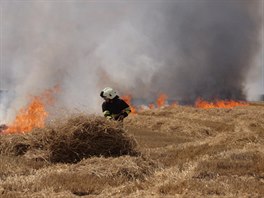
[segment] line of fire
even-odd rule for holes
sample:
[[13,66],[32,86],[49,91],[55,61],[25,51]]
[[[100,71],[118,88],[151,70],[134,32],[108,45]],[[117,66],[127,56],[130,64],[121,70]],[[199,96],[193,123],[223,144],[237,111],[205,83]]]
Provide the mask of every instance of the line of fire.
[[[55,86],[54,88],[44,91],[41,95],[37,96],[30,96],[31,99],[27,106],[24,107],[19,110],[13,122],[7,124],[5,123],[0,123],[0,134],[28,132],[35,128],[43,128],[47,119],[49,115],[47,109],[47,108],[55,103],[54,94],[59,91],[59,86]],[[125,95],[121,96],[129,105],[131,107],[132,115],[136,115],[141,112],[145,110],[151,109],[168,108],[176,108],[181,105],[181,101],[174,100],[169,98],[165,93],[161,93],[155,101],[146,104],[143,99],[137,99],[130,95]],[[191,105],[192,107],[197,108],[207,109],[216,108],[233,108],[239,106],[248,106],[250,103],[246,101],[222,100],[207,101],[202,98],[197,98],[194,104]],[[5,95],[10,93],[6,90],[0,90],[0,98],[1,110],[3,110],[3,105],[8,105],[8,101],[2,101]],[[259,100],[264,101],[264,95],[261,95]]]

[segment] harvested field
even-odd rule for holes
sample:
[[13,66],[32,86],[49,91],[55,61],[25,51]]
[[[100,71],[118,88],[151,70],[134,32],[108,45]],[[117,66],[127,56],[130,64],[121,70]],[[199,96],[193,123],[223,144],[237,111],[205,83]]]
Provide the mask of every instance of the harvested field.
[[122,197],[264,197],[264,103],[254,103],[249,106],[226,109],[201,109],[181,106],[142,111],[136,115],[131,115],[125,120],[123,128],[100,117],[88,116],[76,116],[65,122],[57,122],[43,129],[36,129],[26,134],[0,135],[0,142],[0,191],[1,197]]

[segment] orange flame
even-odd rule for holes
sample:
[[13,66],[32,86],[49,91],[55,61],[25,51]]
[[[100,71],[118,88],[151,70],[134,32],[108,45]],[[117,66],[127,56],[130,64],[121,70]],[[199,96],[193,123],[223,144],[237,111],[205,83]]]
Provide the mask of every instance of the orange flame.
[[30,104],[29,104],[27,108],[25,108],[21,109],[16,117],[14,122],[12,124],[8,126],[8,128],[5,132],[9,133],[18,132],[23,132],[30,131],[34,128],[43,128],[44,126],[44,122],[48,115],[49,114],[45,111],[45,107],[43,103],[39,97],[34,97]]
[[176,101],[174,102],[169,106],[175,108],[176,106],[177,108],[178,104]]
[[229,101],[223,100],[217,100],[214,102],[209,102],[204,100],[200,98],[198,98],[195,103],[195,107],[200,108],[206,108],[204,109],[213,108],[232,108],[238,106],[247,106],[250,105],[246,102],[230,100]]
[[156,101],[158,108],[161,107],[163,107],[164,106],[167,99],[168,98],[166,94],[160,94]]
[[43,128],[45,125],[45,121],[48,115],[47,111],[45,109],[45,105],[49,103],[49,105],[54,103],[53,92],[58,91],[59,87],[57,86],[52,89],[50,89],[46,91],[40,96],[36,96],[32,98],[32,100],[26,108],[22,108],[16,116],[16,117],[13,123],[11,123],[5,131],[7,133],[26,132],[30,131],[34,128]]
[[[146,106],[144,105],[136,107],[132,106],[131,101],[132,98],[131,95],[125,95],[121,97],[131,108],[132,113],[136,113],[144,110],[147,108],[152,109],[163,107],[166,105],[167,100],[168,96],[167,95],[162,93],[163,94],[160,94],[156,101],[156,104],[152,103],[151,103]],[[175,102],[170,105],[167,105],[171,107],[176,107],[178,105],[177,102]]]
[[149,109],[154,109],[155,107],[156,106],[152,103],[148,105]]
[[127,95],[120,97],[130,106],[131,112],[131,113],[135,114],[137,112],[135,107],[132,106],[131,101],[132,98],[131,95]]

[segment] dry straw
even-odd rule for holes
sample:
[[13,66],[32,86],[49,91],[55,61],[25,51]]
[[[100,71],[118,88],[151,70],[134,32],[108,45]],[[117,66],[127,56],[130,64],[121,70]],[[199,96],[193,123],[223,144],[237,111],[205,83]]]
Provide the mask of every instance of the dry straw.
[[134,156],[139,154],[136,148],[137,145],[134,137],[128,136],[123,127],[121,127],[118,122],[108,121],[101,117],[96,116],[76,115],[66,121],[56,121],[50,126],[40,129],[35,129],[31,132],[18,134],[8,134],[0,136],[0,154],[24,155],[30,158],[41,159],[52,162],[75,163],[85,158],[95,156],[114,157],[124,155],[130,155]]

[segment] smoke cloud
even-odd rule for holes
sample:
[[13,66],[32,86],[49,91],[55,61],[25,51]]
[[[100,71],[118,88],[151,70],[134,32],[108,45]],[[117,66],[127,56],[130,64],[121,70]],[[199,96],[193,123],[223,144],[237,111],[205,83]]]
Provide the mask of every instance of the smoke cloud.
[[83,1],[1,1],[1,32],[2,36],[1,75],[1,89],[6,89],[13,93],[0,120],[8,121],[13,119],[18,109],[27,104],[29,95],[38,95],[44,90],[59,84],[61,90],[57,96],[57,105],[63,106],[69,109],[79,109],[89,112],[100,112],[102,99],[98,95],[105,86],[116,88],[120,94],[130,94],[136,98],[141,98],[148,102],[154,100],[159,93],[166,93],[170,98],[191,104],[198,96],[207,99],[246,99],[246,92],[245,87],[248,80],[248,73],[257,68],[255,59],[260,57],[261,1],[257,0],[212,1],[208,0],[168,1]]
[[171,97],[177,97],[186,102],[192,102],[198,97],[202,97],[208,100],[218,99],[231,99],[242,100],[246,99],[245,91],[246,79],[250,69],[254,68],[254,61],[260,47],[260,33],[261,27],[260,19],[261,9],[259,9],[260,1],[224,1],[185,1],[178,5],[171,6],[165,16],[167,24],[163,34],[166,39],[157,39],[158,42],[163,41],[161,45],[168,53],[164,67],[160,68],[153,78],[154,87],[171,94]]

